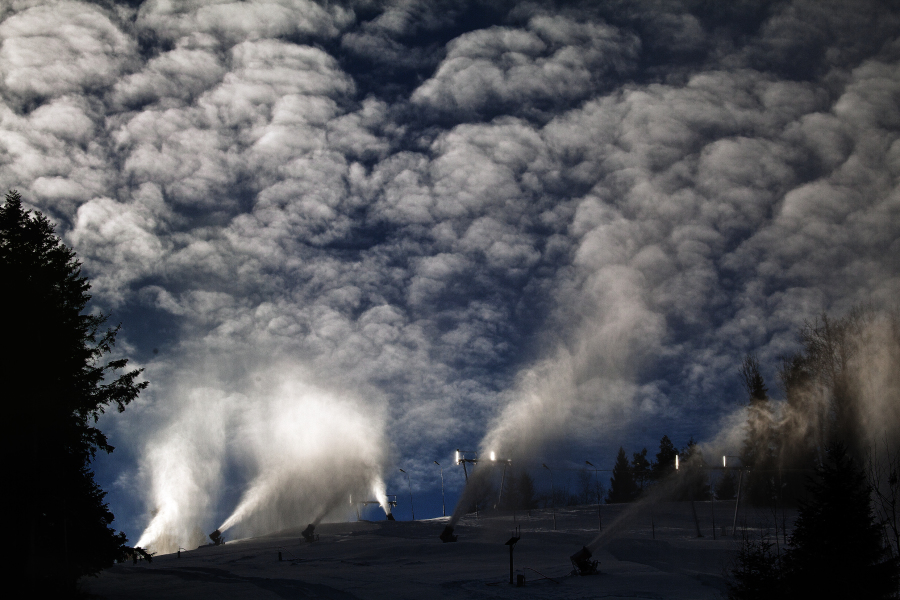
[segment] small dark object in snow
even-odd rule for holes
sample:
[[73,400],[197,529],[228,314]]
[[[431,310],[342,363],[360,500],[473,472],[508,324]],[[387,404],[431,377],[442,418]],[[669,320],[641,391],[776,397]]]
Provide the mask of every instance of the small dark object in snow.
[[301,534],[303,538],[306,542],[314,542],[319,540],[319,536],[314,533],[315,525],[311,523],[308,526]]
[[597,567],[600,561],[591,561],[592,554],[584,545],[581,550],[570,556],[575,572],[582,576],[597,573]]
[[208,536],[216,546],[224,544],[224,540],[221,532],[217,529]]
[[391,521],[395,521],[395,519],[392,513],[387,513],[386,518],[386,520]]
[[124,546],[122,553],[122,559],[126,560],[130,557],[135,565],[136,565],[138,561],[146,559],[148,563],[152,563],[152,555],[140,547],[133,547],[135,548]]
[[449,525],[444,528],[440,536],[441,541],[445,543],[452,542],[457,542],[458,536],[453,535],[454,528]]

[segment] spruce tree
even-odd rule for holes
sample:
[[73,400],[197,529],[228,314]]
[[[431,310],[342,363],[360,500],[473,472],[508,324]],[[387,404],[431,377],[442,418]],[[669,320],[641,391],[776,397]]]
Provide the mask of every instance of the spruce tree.
[[656,455],[656,459],[651,465],[651,478],[655,481],[660,481],[670,474],[675,471],[675,458],[678,453],[674,445],[665,434],[660,440],[659,451]]
[[774,548],[774,544],[765,538],[757,539],[749,539],[745,537],[742,541],[740,548],[726,581],[729,600],[781,600],[789,597],[785,588],[780,558]]
[[632,462],[632,470],[634,479],[639,491],[642,493],[645,487],[649,482],[651,477],[651,465],[647,457],[647,447],[638,452],[633,453]]
[[702,451],[692,437],[691,437],[686,447],[683,448],[680,454],[682,458],[679,475],[679,490],[678,499],[685,500],[697,500],[702,501],[709,500],[711,496],[709,482],[708,471],[704,467]]
[[502,487],[502,501],[499,508],[506,510],[521,510],[518,494],[518,478],[514,470],[510,469],[510,471],[503,480]]
[[736,494],[736,487],[733,472],[729,469],[725,469],[715,487],[715,496],[717,500],[731,500],[735,498]]
[[526,471],[522,471],[517,482],[518,497],[521,509],[526,510],[531,510],[537,508],[538,504],[535,494],[534,480]]
[[626,455],[624,448],[620,447],[614,467],[609,493],[606,500],[607,503],[621,503],[630,502],[634,500],[637,494],[637,487],[634,480],[632,470]]
[[758,506],[768,505],[772,502],[777,489],[775,468],[776,444],[773,413],[768,396],[768,390],[761,374],[758,360],[753,355],[747,355],[743,360],[740,371],[741,382],[748,396],[747,411],[747,433],[740,455],[742,465],[749,468],[747,476],[747,496],[751,503]]
[[865,598],[869,600],[894,598],[898,591],[898,563],[896,558],[890,558],[888,550],[882,543],[881,531],[873,516],[871,505],[871,489],[867,483],[864,471],[848,454],[845,445],[833,442],[827,447],[825,461],[808,487],[809,500],[801,501],[789,548],[784,557],[786,585],[795,597],[828,598]]
[[[0,373],[7,386],[3,404],[14,426],[7,429],[15,457],[6,463],[19,512],[8,522],[13,538],[24,550],[13,554],[11,567],[27,579],[33,594],[39,595],[54,587],[61,594],[71,593],[78,577],[96,573],[113,563],[126,538],[108,526],[114,519],[94,478],[89,466],[98,449],[109,452],[114,449],[95,424],[106,408],[113,404],[121,411],[148,384],[137,381],[140,369],[121,373],[128,361],[122,358],[103,363],[103,356],[111,352],[118,328],[100,331],[107,317],[100,314],[84,314],[90,286],[73,251],[62,244],[48,220],[39,213],[32,215],[22,207],[20,194],[11,190],[0,208],[0,277],[5,287],[0,302],[8,342]],[[56,558],[52,569],[42,565],[49,553]]]

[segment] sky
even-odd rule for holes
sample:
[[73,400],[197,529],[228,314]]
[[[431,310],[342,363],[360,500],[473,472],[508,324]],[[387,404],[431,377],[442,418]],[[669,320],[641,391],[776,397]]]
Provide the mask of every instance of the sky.
[[450,505],[460,492],[464,474],[453,463],[454,449],[497,450],[533,466],[547,461],[562,481],[586,460],[610,469],[618,446],[654,451],[664,433],[677,444],[710,438],[742,409],[737,369],[747,352],[757,355],[774,395],[778,359],[798,349],[797,329],[823,312],[839,317],[860,304],[889,307],[900,294],[900,7],[889,1],[610,0],[605,2],[215,0],[73,1],[7,0],[0,5],[0,190],[18,189],[27,208],[44,212],[79,258],[92,285],[92,308],[123,324],[115,352],[143,370],[151,386],[125,411],[100,421],[117,451],[94,464],[117,521],[131,539],[212,529],[238,512],[246,535],[317,516],[339,497],[399,493],[398,518],[412,517],[404,495],[411,488],[419,518],[440,515],[440,462]]

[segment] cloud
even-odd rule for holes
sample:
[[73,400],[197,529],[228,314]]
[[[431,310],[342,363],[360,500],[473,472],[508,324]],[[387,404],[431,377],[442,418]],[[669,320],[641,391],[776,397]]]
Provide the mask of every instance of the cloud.
[[116,84],[113,93],[113,102],[119,106],[139,108],[165,99],[166,103],[172,107],[191,102],[208,89],[221,82],[226,72],[225,66],[217,53],[206,48],[194,48],[191,40],[185,45],[152,58],[141,71],[132,74]]
[[141,5],[137,19],[138,27],[152,32],[164,40],[172,41],[196,33],[204,33],[214,37],[227,47],[244,41],[274,38],[299,37],[309,39],[327,39],[335,36],[352,19],[352,15],[337,5],[327,8],[308,0],[255,0],[251,2],[238,2],[231,0],[183,0],[176,2],[161,0],[149,0]]
[[412,102],[437,110],[453,113],[463,118],[471,118],[501,110],[517,112],[548,108],[559,109],[599,91],[609,85],[609,80],[632,70],[639,50],[639,40],[605,24],[576,22],[563,16],[537,16],[531,19],[527,29],[495,27],[464,34],[449,44],[447,55],[432,78],[419,87],[412,95]]
[[[841,312],[864,299],[889,304],[899,291],[897,48],[888,32],[898,16],[885,4],[863,3],[858,14],[840,3],[784,2],[763,13],[743,4],[705,9],[675,1],[553,8],[497,4],[476,15],[463,3],[345,4],[195,1],[143,3],[135,13],[74,2],[16,3],[0,21],[0,185],[21,190],[30,206],[47,212],[86,265],[97,306],[124,315],[124,334],[157,390],[108,424],[114,443],[139,455],[151,513],[119,517],[130,527],[187,539],[223,523],[243,498],[276,517],[246,517],[246,535],[312,513],[283,503],[294,475],[319,484],[322,473],[296,472],[270,457],[257,439],[277,439],[294,453],[325,435],[298,415],[307,406],[326,422],[359,423],[360,444],[334,460],[371,453],[372,460],[346,470],[373,483],[395,459],[427,490],[431,476],[415,457],[446,454],[463,443],[510,448],[512,452],[552,452],[558,442],[595,443],[598,429],[647,445],[631,424],[640,417],[703,437],[727,410],[739,358],[750,350],[770,363],[795,348],[796,325],[823,310]],[[310,437],[287,442],[277,415],[283,412]],[[341,409],[318,411],[324,397]],[[324,507],[327,499],[309,496],[309,506]]]
[[0,37],[4,38],[0,50],[0,76],[9,99],[27,104],[71,93],[102,91],[116,80],[134,57],[136,46],[133,39],[119,29],[99,7],[73,2],[55,2],[30,7],[5,19],[0,26]]

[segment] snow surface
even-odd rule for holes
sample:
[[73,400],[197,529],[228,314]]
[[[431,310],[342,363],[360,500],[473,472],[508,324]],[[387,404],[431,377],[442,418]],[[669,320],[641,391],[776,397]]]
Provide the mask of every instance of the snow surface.
[[[447,518],[411,522],[369,521],[319,524],[320,541],[308,544],[299,537],[306,523],[280,533],[213,546],[155,557],[152,563],[121,563],[93,578],[82,579],[81,588],[97,597],[113,599],[173,598],[270,599],[284,598],[371,599],[453,598],[682,599],[702,600],[725,597],[725,573],[738,548],[741,535],[774,534],[773,515],[777,514],[780,539],[782,518],[790,527],[795,515],[741,508],[736,537],[731,536],[734,502],[715,502],[716,540],[712,530],[712,505],[708,502],[694,503],[703,536],[698,539],[690,501],[649,506],[603,505],[601,511],[604,529],[598,540],[598,506],[569,507],[557,510],[557,531],[553,530],[552,511],[539,509],[528,514],[491,513],[465,516],[456,527],[459,542],[443,544],[438,538]],[[601,563],[599,575],[575,576],[568,557],[587,544]],[[525,587],[509,586],[509,551],[504,542],[509,539],[516,524],[521,525],[521,539],[515,547],[515,573],[526,576]]]

